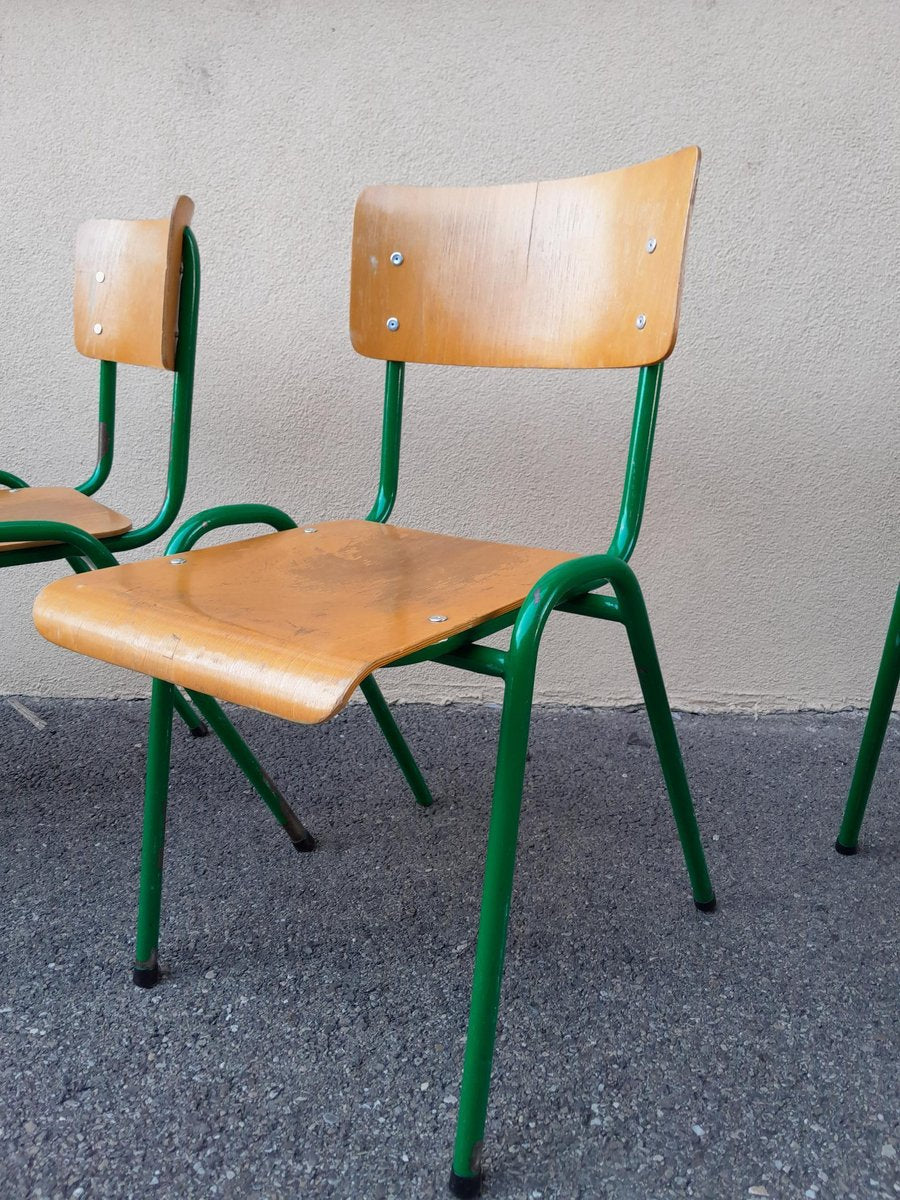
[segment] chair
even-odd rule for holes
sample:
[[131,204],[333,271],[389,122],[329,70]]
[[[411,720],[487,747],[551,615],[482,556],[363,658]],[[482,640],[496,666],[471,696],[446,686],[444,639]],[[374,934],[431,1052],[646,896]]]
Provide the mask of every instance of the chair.
[[898,587],[869,710],[847,801],[835,848],[841,855],[857,854],[859,835],[900,677],[900,587]]
[[[0,469],[0,510],[0,568],[64,558],[75,572],[87,571],[97,555],[95,543],[81,542],[82,555],[71,553],[76,547],[66,540],[65,527],[74,528],[102,542],[108,551],[117,553],[145,546],[164,534],[175,520],[183,499],[187,475],[199,294],[199,252],[190,226],[195,206],[188,196],[178,196],[168,219],[140,221],[96,220],[84,223],[77,233],[74,305],[74,342],[80,354],[100,360],[98,454],[96,466],[87,480],[76,488],[30,487],[20,476]],[[173,372],[172,431],[165,498],[159,513],[146,525],[134,530],[131,520],[94,498],[108,478],[113,464],[118,362],[160,368]],[[196,737],[207,729],[180,694],[176,706]],[[31,526],[20,535],[10,533],[10,524],[26,522]]]
[[[628,562],[641,524],[664,360],[675,345],[684,250],[700,152],[694,146],[652,162],[587,178],[487,188],[373,187],[357,203],[353,238],[350,323],[353,348],[386,364],[380,479],[375,503],[366,520],[342,520],[299,527],[281,511],[260,504],[209,509],[184,524],[163,557],[50,583],[37,598],[34,617],[41,634],[61,646],[153,676],[139,908],[136,982],[155,982],[173,687],[184,686],[204,716],[210,695],[302,723],[322,722],[343,708],[358,685],[382,722],[392,718],[372,675],[377,668],[429,661],[500,678],[505,686],[451,1189],[458,1196],[477,1195],[538,649],[545,623],[556,610],[623,624],[635,659],[697,907],[711,912],[715,902],[641,590]],[[407,362],[465,366],[640,368],[620,514],[607,553],[587,556],[434,534],[387,524],[397,494],[404,371]],[[212,548],[192,549],[200,537],[217,526],[263,522],[277,531]],[[431,803],[427,788],[394,724],[384,730],[420,803]],[[508,650],[484,646],[480,638],[511,628]]]
[[[30,487],[17,475],[0,470],[0,506],[0,568],[64,558],[76,574],[116,564],[115,554],[145,546],[163,535],[173,524],[183,501],[187,479],[200,282],[198,245],[189,224],[195,208],[189,197],[179,195],[168,219],[135,221],[101,220],[84,223],[77,232],[74,304],[74,342],[84,356],[100,359],[98,461],[88,480],[76,488]],[[171,431],[165,495],[160,509],[150,522],[134,530],[131,520],[93,498],[109,477],[113,460],[118,362],[170,371],[173,377]],[[216,704],[209,700],[204,707],[218,736],[287,833],[296,851],[314,850],[315,842]],[[174,690],[172,704],[195,737],[206,735],[207,726],[181,692]]]

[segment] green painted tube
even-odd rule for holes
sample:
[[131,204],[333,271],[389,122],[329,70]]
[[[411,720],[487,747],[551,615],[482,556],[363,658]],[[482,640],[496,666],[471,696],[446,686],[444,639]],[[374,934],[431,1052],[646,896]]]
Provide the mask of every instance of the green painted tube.
[[861,827],[900,678],[900,587],[898,587],[877,675],[870,707],[866,721],[845,810],[835,847],[841,853],[850,854],[856,852]]
[[366,519],[374,522],[385,523],[391,515],[398,490],[405,366],[403,363],[390,361],[386,363],[379,487],[375,503]]
[[93,495],[107,480],[113,463],[115,426],[117,363],[105,360],[100,363],[98,431],[98,450],[97,463],[93,472],[86,482],[82,484],[76,489],[87,495]]
[[360,687],[391,750],[417,802],[424,807],[432,806],[433,799],[425,779],[412,754],[374,677],[370,675],[360,683]]
[[136,947],[133,979],[138,986],[152,987],[159,979],[158,952],[166,815],[169,779],[174,688],[172,684],[153,679],[148,743]]
[[663,362],[640,368],[637,387],[632,427],[627,458],[621,505],[616,527],[608,552],[628,561],[636,545],[642,521],[647,492],[649,473],[662,379]]
[[[77,555],[88,559],[98,568],[117,565],[116,560],[105,545],[86,532],[67,523],[37,520],[0,522],[0,541],[43,541],[55,543],[53,547],[45,548],[52,558],[69,557],[69,551],[75,549]],[[17,565],[17,552],[9,551],[0,556],[0,565]],[[25,556],[28,552],[18,552]]]
[[165,554],[175,554],[190,550],[200,538],[218,528],[248,524],[268,525],[276,531],[296,528],[296,522],[287,514],[274,506],[248,503],[218,506],[198,512],[181,525],[169,542]]
[[184,229],[179,318],[179,332],[174,375],[170,443],[165,496],[161,508],[153,519],[145,525],[109,540],[110,548],[117,553],[145,545],[159,538],[173,523],[182,505],[186,488],[188,469],[200,285],[200,260],[196,240],[190,227]]
[[712,908],[714,900],[684,770],[641,592],[633,572],[620,556],[598,555],[567,561],[548,571],[531,590],[517,617],[505,662],[506,681],[486,858],[471,1004],[450,1186],[456,1195],[475,1195],[478,1187],[508,923],[536,666],[541,634],[552,611],[608,582],[613,586],[639,674],[696,903],[703,908]]
[[218,703],[207,695],[187,689],[189,697],[278,822],[285,830],[297,850],[307,851],[315,848],[315,841],[288,804],[284,797],[265,771]]
[[17,489],[26,488],[29,486],[25,480],[18,476],[8,471],[0,470],[0,485],[12,489]]

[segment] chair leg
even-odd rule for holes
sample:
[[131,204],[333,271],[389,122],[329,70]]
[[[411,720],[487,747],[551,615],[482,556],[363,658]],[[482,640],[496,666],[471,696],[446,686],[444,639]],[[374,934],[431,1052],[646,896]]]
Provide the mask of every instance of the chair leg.
[[158,948],[166,815],[170,760],[174,686],[154,678],[152,689],[147,759],[136,951],[133,978],[135,985],[144,988],[152,987],[159,981]]
[[315,849],[316,843],[312,834],[307,831],[282,794],[267,774],[217,702],[209,696],[188,689],[188,694],[196,707],[287,834],[297,852],[307,852]]
[[715,910],[716,902],[708,872],[689,787],[644,601],[635,581],[624,607],[626,630],[635,663],[690,880],[695,905],[700,911],[711,912]]
[[187,726],[192,736],[198,738],[207,736],[209,732],[207,725],[201,720],[188,700],[182,694],[176,687],[173,697],[174,710]]
[[842,822],[834,848],[840,853],[848,855],[857,853],[859,834],[900,678],[900,588],[898,588],[867,718]]
[[534,660],[517,676],[511,672],[505,691],[488,839],[470,1011],[452,1169],[449,1184],[451,1192],[459,1198],[479,1195],[482,1179],[482,1151],[511,900],[533,690]]
[[370,675],[359,685],[417,802],[424,807],[430,806],[434,801],[426,782],[406,742],[374,677]]

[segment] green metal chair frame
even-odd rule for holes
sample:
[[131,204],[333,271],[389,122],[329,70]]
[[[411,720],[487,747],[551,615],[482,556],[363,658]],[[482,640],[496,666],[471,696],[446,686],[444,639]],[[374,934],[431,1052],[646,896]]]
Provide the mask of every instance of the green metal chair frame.
[[898,586],[884,646],[847,801],[835,848],[841,855],[857,854],[859,836],[870,792],[900,679],[900,586]]
[[[635,663],[697,909],[712,913],[715,902],[686,775],[642,592],[629,563],[642,523],[663,372],[663,361],[640,365],[619,515],[606,552],[565,561],[538,578],[519,608],[388,664],[394,666],[431,662],[501,679],[504,691],[467,1038],[450,1186],[455,1196],[477,1196],[482,1184],[482,1150],[499,1005],[538,652],[544,628],[553,613],[559,611],[623,625]],[[150,714],[136,955],[135,984],[151,987],[159,979],[158,950],[163,857],[175,684],[154,678]],[[386,360],[378,491],[367,520],[386,524],[392,512],[398,489],[405,362]],[[199,513],[182,525],[167,547],[167,556],[190,551],[204,535],[222,527],[265,524],[278,531],[296,528],[296,521],[279,509],[259,504],[218,506]],[[419,804],[430,805],[433,798],[371,674],[360,685]],[[187,689],[193,701],[224,741],[230,736],[228,719],[209,697]],[[505,628],[512,632],[506,650],[483,645],[480,640]],[[240,763],[250,779],[261,769],[247,750],[250,760]]]

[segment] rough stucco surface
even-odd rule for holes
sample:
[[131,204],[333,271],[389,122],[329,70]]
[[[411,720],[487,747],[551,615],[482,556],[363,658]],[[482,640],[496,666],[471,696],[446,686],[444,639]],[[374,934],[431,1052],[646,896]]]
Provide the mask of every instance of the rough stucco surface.
[[[667,369],[645,529],[636,557],[674,703],[705,708],[866,704],[897,578],[898,328],[896,216],[900,23],[894,2],[612,3],[350,2],[173,4],[4,2],[2,6],[2,249],[0,267],[2,465],[36,482],[80,482],[93,459],[95,368],[70,346],[71,258],[75,224],[86,216],[159,216],[181,189],[193,196],[204,268],[193,465],[185,514],[213,503],[264,498],[307,520],[365,513],[375,483],[381,368],[352,354],[347,334],[349,240],[354,196],[368,182],[477,184],[593,173],[699,142],[704,154],[689,256],[680,343]],[[626,374],[466,372],[421,367],[410,369],[399,523],[588,551],[604,547],[617,506],[633,382]],[[4,647],[0,691],[92,695],[138,694],[146,682],[44,645],[30,624],[30,599],[58,566],[3,573]],[[539,680],[540,698],[602,704],[633,701],[638,693],[621,631],[560,616],[548,631]],[[104,498],[143,519],[160,500],[168,399],[162,375],[123,369],[119,459]],[[423,667],[390,677],[391,694],[420,699],[479,697],[493,686],[479,678]]]

